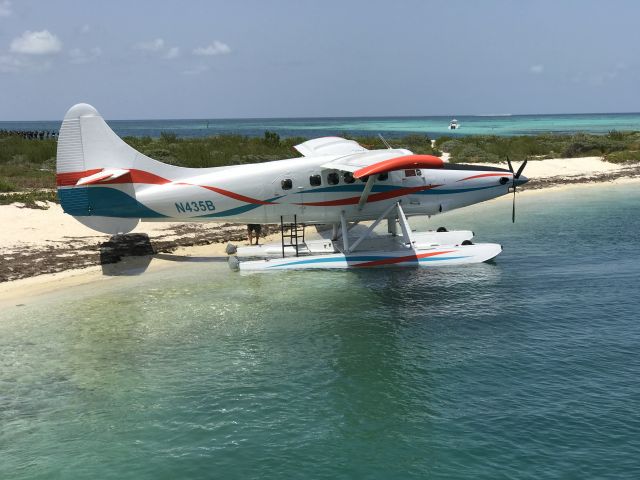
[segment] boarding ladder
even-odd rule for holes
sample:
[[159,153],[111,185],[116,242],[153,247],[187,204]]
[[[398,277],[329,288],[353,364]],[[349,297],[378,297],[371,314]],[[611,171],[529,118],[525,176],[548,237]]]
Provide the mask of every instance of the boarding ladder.
[[293,223],[284,221],[284,217],[281,215],[281,231],[282,253],[282,257],[285,258],[285,247],[294,247],[297,257],[299,256],[300,248],[305,244],[305,224],[297,222],[297,215],[293,215]]

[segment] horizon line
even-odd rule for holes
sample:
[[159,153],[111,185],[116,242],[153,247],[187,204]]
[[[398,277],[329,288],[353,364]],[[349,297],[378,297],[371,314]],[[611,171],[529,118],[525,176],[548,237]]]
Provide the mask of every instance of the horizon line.
[[[174,120],[179,121],[199,120],[206,121],[239,120],[302,120],[317,119],[321,120],[336,119],[409,119],[440,117],[444,118],[469,117],[512,117],[535,116],[592,115],[625,115],[640,114],[640,111],[629,111],[627,112],[595,112],[573,113],[568,112],[558,113],[523,113],[513,114],[509,113],[475,114],[444,114],[422,115],[370,115],[365,116],[361,115],[333,116],[284,116],[272,117],[268,116],[246,117],[185,117],[181,118],[177,117],[153,118],[112,118],[104,121],[170,121]],[[0,123],[23,122],[62,122],[63,115],[60,119],[15,120],[0,120]]]

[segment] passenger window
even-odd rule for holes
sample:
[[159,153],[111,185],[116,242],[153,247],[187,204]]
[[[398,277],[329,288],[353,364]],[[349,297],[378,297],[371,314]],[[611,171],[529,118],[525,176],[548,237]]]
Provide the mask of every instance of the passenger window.
[[338,173],[334,172],[327,174],[327,183],[330,185],[337,185],[339,182],[339,177]]
[[409,170],[405,170],[405,177],[411,177],[416,176],[416,170],[414,169],[407,169]]
[[362,176],[364,177],[360,177],[361,182],[366,183],[369,177],[370,176]]
[[354,178],[352,173],[350,172],[345,172],[343,175],[343,179],[346,184],[351,184],[355,182],[355,178]]
[[321,184],[321,176],[319,175],[311,175],[309,178],[310,185],[313,186],[320,186]]
[[292,188],[292,180],[290,179],[283,179],[281,182],[281,186],[282,190],[288,190]]
[[388,172],[386,172],[378,175],[378,180],[380,181],[384,181],[388,180],[389,176]]

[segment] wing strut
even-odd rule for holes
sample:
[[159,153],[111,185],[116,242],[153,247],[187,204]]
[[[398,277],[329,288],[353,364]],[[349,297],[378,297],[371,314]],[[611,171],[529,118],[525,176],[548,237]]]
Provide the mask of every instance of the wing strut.
[[[341,212],[341,219],[343,236],[342,240],[343,248],[343,253],[348,254],[354,252],[361,242],[370,236],[373,231],[382,220],[388,217],[394,208],[396,209],[399,223],[403,232],[403,240],[406,247],[411,247],[413,244],[413,239],[411,235],[411,230],[403,210],[399,201],[389,206],[368,228],[365,232],[363,232],[350,246],[348,236],[347,222],[344,211]],[[394,218],[392,222],[396,222]]]
[[370,175],[367,180],[365,187],[361,195],[360,199],[358,203],[358,209],[361,210],[366,202],[375,182],[377,175]]
[[397,202],[397,206],[398,220],[400,224],[403,233],[404,241],[405,245],[409,247],[413,245],[414,241],[411,233],[411,229],[403,210],[401,207],[400,202]]

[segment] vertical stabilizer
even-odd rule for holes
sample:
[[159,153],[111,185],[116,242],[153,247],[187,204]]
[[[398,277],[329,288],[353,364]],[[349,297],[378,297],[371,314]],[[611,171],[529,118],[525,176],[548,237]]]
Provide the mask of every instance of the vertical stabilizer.
[[115,210],[124,216],[112,216],[96,215],[95,203],[106,191],[119,192],[109,198],[126,198],[128,202],[135,202],[135,191],[131,184],[115,188],[103,187],[94,188],[85,184],[81,180],[108,169],[129,169],[133,167],[138,152],[123,141],[113,132],[94,107],[83,103],[72,106],[66,114],[59,133],[57,152],[56,177],[60,202],[64,211],[92,229],[108,234],[128,233],[138,224],[139,218],[132,209],[131,216],[127,215],[126,205],[113,204]]

